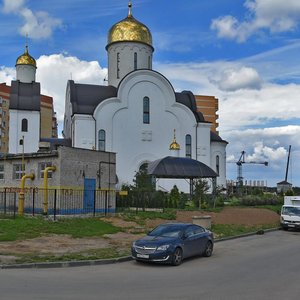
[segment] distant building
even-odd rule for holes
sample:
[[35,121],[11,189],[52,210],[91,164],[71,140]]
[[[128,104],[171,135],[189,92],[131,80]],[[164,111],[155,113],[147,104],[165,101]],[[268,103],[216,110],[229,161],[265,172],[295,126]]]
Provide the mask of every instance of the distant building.
[[35,82],[36,66],[36,61],[28,52],[27,45],[25,51],[16,61],[16,80],[12,81],[10,86],[4,83],[0,84],[0,153],[11,153],[32,152],[38,151],[40,138],[57,138],[57,125],[56,114],[53,105],[53,97],[40,94],[40,83]]
[[219,117],[217,112],[219,108],[218,102],[217,98],[213,96],[199,95],[195,95],[197,110],[200,111],[203,115],[206,121],[210,122],[212,124],[211,126],[211,130],[217,134],[218,134],[218,128],[219,124],[217,120],[218,120],[218,116]]
[[284,181],[278,182],[277,185],[277,193],[285,193],[290,190],[292,189],[292,184],[290,183],[285,180]]

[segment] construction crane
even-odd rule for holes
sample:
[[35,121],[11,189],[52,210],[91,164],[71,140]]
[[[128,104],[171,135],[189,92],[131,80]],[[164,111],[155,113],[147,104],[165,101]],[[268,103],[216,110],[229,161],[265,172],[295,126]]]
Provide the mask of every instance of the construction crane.
[[266,166],[268,166],[268,162],[266,161],[250,161],[246,162],[245,159],[245,151],[242,151],[239,160],[236,162],[237,166],[237,192],[239,192],[241,187],[243,186],[242,166],[244,164],[262,164]]

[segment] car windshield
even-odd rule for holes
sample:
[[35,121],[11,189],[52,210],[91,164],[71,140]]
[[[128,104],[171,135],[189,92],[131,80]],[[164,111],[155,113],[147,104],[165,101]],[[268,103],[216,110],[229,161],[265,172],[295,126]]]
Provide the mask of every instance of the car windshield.
[[181,236],[182,228],[181,226],[171,225],[162,225],[157,227],[148,234],[150,236],[155,236],[172,237],[179,237]]
[[300,207],[283,207],[282,212],[282,214],[287,215],[291,215],[300,216]]

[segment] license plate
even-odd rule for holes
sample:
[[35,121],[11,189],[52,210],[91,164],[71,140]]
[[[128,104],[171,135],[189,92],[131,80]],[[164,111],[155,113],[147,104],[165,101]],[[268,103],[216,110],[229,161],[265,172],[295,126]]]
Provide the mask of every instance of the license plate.
[[287,226],[291,227],[295,227],[295,225],[294,224],[290,224]]
[[137,254],[137,257],[140,258],[148,259],[149,257],[149,255],[143,254]]

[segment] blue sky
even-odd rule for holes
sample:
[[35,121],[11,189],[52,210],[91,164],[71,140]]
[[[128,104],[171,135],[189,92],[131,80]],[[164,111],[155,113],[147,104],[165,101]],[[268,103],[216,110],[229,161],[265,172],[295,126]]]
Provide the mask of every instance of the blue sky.
[[[133,15],[151,29],[155,49],[153,67],[168,78],[176,90],[190,90],[197,94],[215,95],[219,100],[219,129],[221,136],[229,142],[227,149],[227,178],[235,180],[237,175],[235,162],[239,157],[242,150],[246,151],[246,161],[269,161],[269,167],[251,164],[243,166],[243,174],[246,180],[265,180],[269,186],[275,186],[276,182],[284,180],[288,146],[292,145],[291,165],[288,180],[295,186],[300,186],[300,89],[300,0],[294,0],[161,0],[133,0]],[[42,93],[53,96],[61,132],[64,108],[64,97],[67,80],[71,78],[77,82],[102,84],[107,72],[107,57],[105,49],[108,31],[113,24],[126,17],[128,0],[51,0],[0,0],[0,25],[2,29],[0,33],[0,81],[9,84],[15,76],[15,61],[24,50],[26,32],[29,36],[29,52],[37,61],[37,81],[41,82]]]

